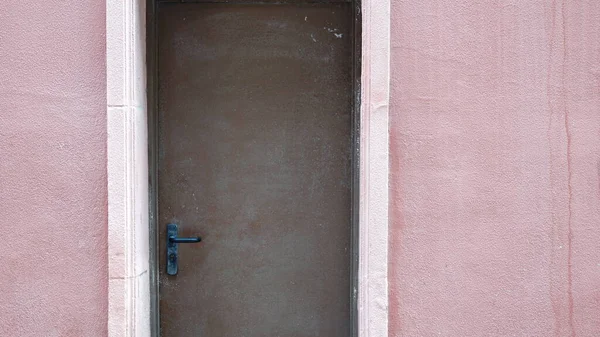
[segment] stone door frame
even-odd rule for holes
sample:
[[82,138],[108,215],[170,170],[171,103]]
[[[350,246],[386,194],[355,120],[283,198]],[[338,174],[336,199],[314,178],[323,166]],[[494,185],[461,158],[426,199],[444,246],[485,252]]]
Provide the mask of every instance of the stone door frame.
[[[147,74],[147,0],[107,0],[106,25],[107,67],[108,237],[109,275],[108,336],[113,337],[150,337],[154,319],[151,310],[155,295],[153,271],[150,267],[151,255],[151,230],[148,147],[148,100],[154,84]],[[390,0],[362,0],[359,5],[362,35],[361,42],[359,167],[358,182],[358,268],[357,277],[358,337],[388,337],[388,210],[390,46]]]

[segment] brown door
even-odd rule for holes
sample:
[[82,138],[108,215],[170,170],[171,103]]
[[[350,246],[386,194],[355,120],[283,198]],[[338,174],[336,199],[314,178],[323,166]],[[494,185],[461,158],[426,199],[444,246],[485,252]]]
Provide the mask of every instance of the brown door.
[[[256,4],[164,3],[158,6],[158,145],[158,201],[160,300],[160,318],[162,337],[198,336],[213,337],[263,336],[299,337],[304,336],[349,337],[351,329],[351,164],[352,68],[351,3],[324,4]],[[179,237],[202,237],[201,243],[179,243],[176,257],[167,257],[167,224],[178,224]],[[177,275],[168,275],[166,265],[169,259],[177,264]]]

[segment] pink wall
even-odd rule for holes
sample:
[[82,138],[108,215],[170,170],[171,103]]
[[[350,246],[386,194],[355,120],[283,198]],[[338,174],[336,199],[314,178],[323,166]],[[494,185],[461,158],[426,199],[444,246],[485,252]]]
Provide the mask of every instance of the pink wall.
[[391,175],[390,326],[391,336],[600,336],[600,1],[482,1],[462,0],[392,1],[392,40]]
[[107,303],[106,112],[105,39],[105,2],[96,0],[50,0],[38,1],[4,0],[0,12],[0,214],[3,232],[0,247],[0,336],[106,336]]

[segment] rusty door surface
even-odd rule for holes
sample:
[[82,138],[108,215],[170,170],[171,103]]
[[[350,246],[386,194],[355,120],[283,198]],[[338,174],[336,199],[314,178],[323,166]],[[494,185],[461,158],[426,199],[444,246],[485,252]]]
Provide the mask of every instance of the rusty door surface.
[[[167,3],[158,7],[158,197],[160,312],[161,334],[168,337],[200,336],[213,337],[264,336],[299,337],[304,336],[349,337],[351,329],[351,162],[352,68],[351,5],[347,3],[323,4],[269,4]],[[180,237],[202,236],[202,242],[178,244],[177,275],[167,275],[166,228],[169,223],[178,224]]]

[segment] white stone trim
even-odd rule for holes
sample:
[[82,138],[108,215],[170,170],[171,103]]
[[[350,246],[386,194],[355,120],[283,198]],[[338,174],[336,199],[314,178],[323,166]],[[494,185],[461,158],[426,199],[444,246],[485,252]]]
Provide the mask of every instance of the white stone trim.
[[359,337],[388,337],[388,217],[389,129],[390,45],[390,0],[362,0],[362,32],[361,117],[360,176],[359,241],[358,310]]
[[145,0],[107,0],[106,34],[107,38],[107,127],[108,136],[107,145],[108,163],[108,255],[109,275],[108,336],[114,337],[150,336],[149,290],[148,177],[146,104],[145,47]]
[[[107,0],[106,31],[107,35],[108,191],[109,288],[108,333],[110,337],[134,337],[150,336],[149,246],[147,145],[145,51],[145,0]],[[390,0],[362,0],[363,35],[362,48],[362,103],[361,107],[360,190],[358,315],[359,337],[388,337],[388,331],[388,196],[389,120]]]

